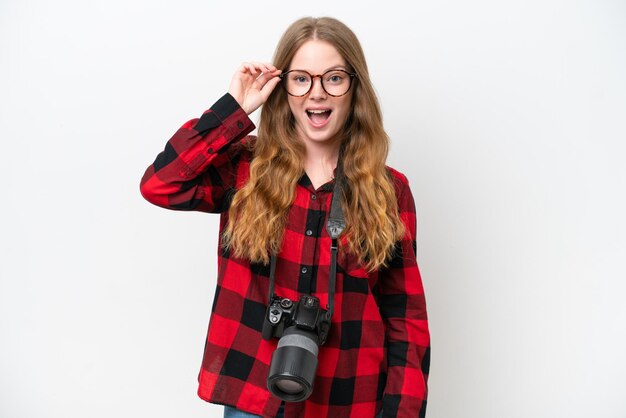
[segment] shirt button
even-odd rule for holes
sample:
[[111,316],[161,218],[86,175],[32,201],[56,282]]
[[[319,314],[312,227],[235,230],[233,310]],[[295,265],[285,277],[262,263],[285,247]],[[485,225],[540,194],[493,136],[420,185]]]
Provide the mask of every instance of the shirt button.
[[307,236],[311,236],[313,233],[313,231],[312,230],[308,230],[305,232]]
[[242,122],[240,121],[237,122],[237,126],[239,129],[243,129],[244,126]]
[[302,267],[301,272],[304,274],[306,274],[308,270],[307,267]]
[[314,194],[312,194],[311,197],[312,200],[316,200],[317,196]]
[[208,149],[208,153],[211,154],[214,152],[213,148],[211,147],[209,148]]

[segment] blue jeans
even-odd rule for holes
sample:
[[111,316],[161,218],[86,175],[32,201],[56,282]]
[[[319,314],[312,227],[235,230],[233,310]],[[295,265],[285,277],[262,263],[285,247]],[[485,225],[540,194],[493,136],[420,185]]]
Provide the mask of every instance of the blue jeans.
[[[259,416],[247,412],[241,411],[229,406],[224,406],[224,418],[259,418]],[[284,418],[284,406],[282,403],[275,418]]]
[[[259,418],[259,416],[238,410],[229,406],[225,406],[224,414],[224,418]],[[284,403],[280,408],[276,417],[277,418],[283,418],[284,414]],[[381,411],[376,418],[382,418],[382,411]]]

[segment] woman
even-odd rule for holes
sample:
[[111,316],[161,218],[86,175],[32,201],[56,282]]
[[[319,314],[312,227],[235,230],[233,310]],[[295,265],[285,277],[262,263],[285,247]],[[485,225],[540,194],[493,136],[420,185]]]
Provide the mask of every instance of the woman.
[[[171,209],[221,213],[217,287],[199,379],[199,397],[226,406],[225,416],[300,417],[416,417],[425,415],[429,358],[429,336],[423,288],[415,256],[416,217],[413,198],[405,176],[385,165],[389,145],[376,96],[370,81],[364,55],[355,34],[342,23],[331,18],[302,18],[291,25],[280,40],[272,63],[243,63],[233,77],[228,92],[198,119],[190,120],[178,130],[145,173],[141,183],[141,193],[151,203]],[[323,342],[321,327],[309,332],[320,347],[312,391],[306,401],[290,402],[290,376],[280,398],[268,389],[268,374],[282,331],[268,320],[272,294],[295,302],[304,296],[317,298],[322,315],[334,304],[327,341]],[[344,189],[335,188],[347,227],[339,239],[335,286],[332,279],[331,238],[326,226],[337,175]],[[262,105],[257,137],[247,135],[255,128],[247,116]],[[272,334],[263,338],[264,325]]]

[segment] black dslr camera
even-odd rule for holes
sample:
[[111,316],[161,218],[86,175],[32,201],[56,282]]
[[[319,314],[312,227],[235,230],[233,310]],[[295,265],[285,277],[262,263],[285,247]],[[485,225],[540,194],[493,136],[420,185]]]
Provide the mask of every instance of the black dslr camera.
[[271,393],[283,400],[293,402],[301,401],[307,399],[311,394],[318,362],[317,357],[320,345],[325,343],[330,327],[330,316],[326,310],[320,308],[319,298],[309,295],[301,295],[299,302],[294,302],[289,299],[275,296],[271,300],[267,310],[262,329],[262,337],[267,340],[273,337],[279,338],[277,349],[273,352],[267,383]]

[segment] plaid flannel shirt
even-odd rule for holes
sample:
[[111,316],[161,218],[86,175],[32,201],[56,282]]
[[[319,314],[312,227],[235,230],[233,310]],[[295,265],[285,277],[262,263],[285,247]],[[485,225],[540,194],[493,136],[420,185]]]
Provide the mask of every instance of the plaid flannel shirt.
[[[406,236],[397,243],[395,254],[388,267],[369,274],[348,251],[339,256],[335,300],[335,310],[328,340],[319,350],[319,363],[313,393],[306,401],[286,404],[285,417],[321,418],[326,417],[374,417],[382,407],[384,417],[412,418],[425,417],[430,350],[430,342],[424,293],[415,253],[416,219],[414,201],[405,176],[389,167],[395,185],[400,215],[407,228]],[[270,394],[266,382],[271,356],[278,340],[262,340],[261,331],[268,301],[269,267],[236,258],[221,247],[218,251],[218,270],[217,285],[199,379],[198,396],[209,402],[227,405],[268,418],[275,417],[281,401]],[[220,232],[228,221],[228,206],[234,191],[247,182],[252,154],[246,142],[255,140],[249,134],[255,127],[231,95],[226,94],[199,118],[185,123],[166,144],[165,148],[146,171],[141,182],[141,194],[152,204],[175,210],[194,210],[221,214]],[[319,297],[321,306],[327,306],[331,241],[325,228],[334,182],[327,183],[316,190],[304,173],[296,187],[295,200],[288,214],[282,250],[277,258],[275,294],[295,300],[305,292]]]

